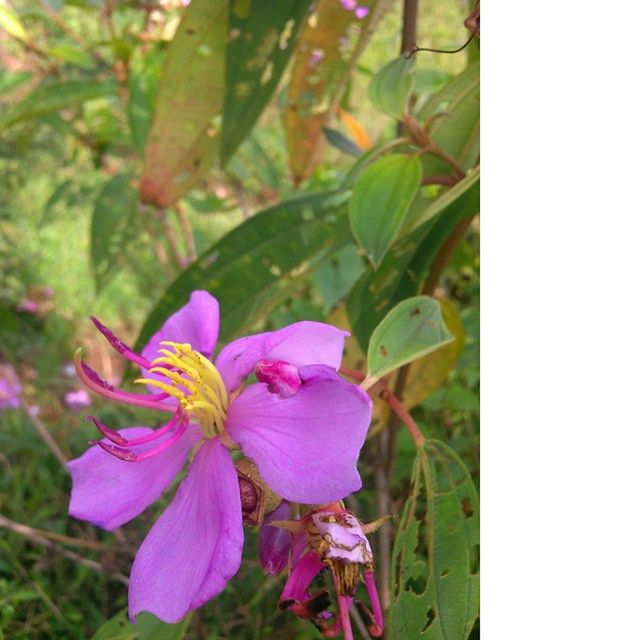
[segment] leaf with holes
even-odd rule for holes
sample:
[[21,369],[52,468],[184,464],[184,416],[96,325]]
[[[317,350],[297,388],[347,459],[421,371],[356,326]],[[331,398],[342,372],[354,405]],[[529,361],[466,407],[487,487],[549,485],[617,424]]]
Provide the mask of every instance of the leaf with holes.
[[385,317],[372,334],[367,353],[368,378],[369,386],[375,381],[404,365],[428,354],[454,339],[443,322],[439,302],[428,296],[417,296],[403,301],[394,307]]
[[276,3],[270,2],[248,2],[237,0],[231,3],[228,41],[226,56],[227,60],[221,146],[221,160],[224,165],[252,128],[274,92],[295,46],[309,9],[311,0],[280,0]]
[[103,81],[80,81],[58,82],[40,86],[6,112],[0,120],[0,130],[7,128],[17,123],[49,114],[68,108],[78,106],[90,100],[101,98],[116,96],[117,90],[116,83],[110,80]]
[[388,622],[391,640],[467,640],[479,612],[479,507],[476,489],[463,461],[445,444],[437,440],[428,440],[423,449],[419,450],[414,466],[411,495],[405,504],[392,554],[392,599]]
[[225,341],[255,326],[292,285],[297,277],[307,273],[312,265],[343,246],[348,240],[346,213],[347,194],[343,192],[327,192],[303,196],[285,201],[250,218],[208,249],[174,281],[146,321],[137,344],[140,349],[170,314],[186,303],[193,289],[207,289],[219,300],[221,308],[221,340]]
[[127,253],[139,235],[138,220],[138,202],[137,193],[130,183],[132,177],[125,175],[118,175],[107,182],[100,193],[95,204],[91,222],[91,241],[90,256],[97,289],[102,289],[125,264]]
[[388,2],[384,0],[361,0],[360,5],[370,11],[364,19],[360,19],[355,12],[347,9],[338,0],[319,0],[314,14],[308,21],[302,33],[294,61],[287,93],[284,120],[291,172],[295,183],[299,183],[311,175],[320,162],[324,139],[322,127],[328,124],[333,106],[339,98],[348,74],[373,32],[373,25]]
[[123,610],[103,624],[92,637],[91,640],[182,640],[185,636],[190,623],[190,616],[175,624],[164,623],[145,611],[138,615],[136,623],[132,624],[128,619],[126,610]]
[[369,98],[376,109],[396,119],[401,119],[405,114],[409,97],[413,88],[414,80],[414,61],[402,55],[389,62],[378,71],[370,83],[368,90]]
[[356,180],[349,206],[349,218],[354,237],[363,249],[373,265],[377,268],[404,222],[407,213],[420,185],[421,175],[421,161],[415,156],[403,154],[392,154],[378,160],[366,168]]
[[153,122],[149,133],[140,186],[141,201],[163,207],[171,205],[183,195],[203,176],[213,163],[219,147],[219,128],[214,119],[222,112],[229,4],[228,0],[192,0],[185,12],[174,37],[167,51],[159,87]]

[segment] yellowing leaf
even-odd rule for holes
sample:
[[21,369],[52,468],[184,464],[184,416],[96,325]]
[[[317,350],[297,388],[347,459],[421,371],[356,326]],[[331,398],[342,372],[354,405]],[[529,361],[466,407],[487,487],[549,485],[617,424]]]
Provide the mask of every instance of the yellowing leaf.
[[337,112],[340,119],[347,128],[358,146],[363,150],[369,149],[372,145],[371,141],[366,130],[365,129],[356,118],[344,110],[339,108]]
[[334,104],[344,85],[345,77],[364,47],[363,43],[371,36],[371,21],[380,14],[375,9],[381,0],[363,0],[358,4],[369,9],[368,15],[363,19],[359,19],[355,12],[345,9],[338,0],[319,0],[316,10],[308,20],[302,33],[294,61],[284,114],[284,120],[291,172],[295,183],[299,183],[313,173],[320,160],[324,141],[322,127],[327,124]]
[[141,201],[163,207],[169,206],[187,192],[207,171],[215,159],[219,145],[219,124],[214,120],[222,111],[224,87],[225,59],[229,5],[228,0],[192,0],[186,11],[167,52],[162,72],[153,123],[149,134],[140,186]]

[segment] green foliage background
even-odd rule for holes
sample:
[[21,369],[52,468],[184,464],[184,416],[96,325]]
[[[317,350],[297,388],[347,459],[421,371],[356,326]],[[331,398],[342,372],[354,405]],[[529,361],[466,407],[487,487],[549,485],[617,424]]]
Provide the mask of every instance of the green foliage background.
[[[391,387],[402,377],[403,399],[428,442],[418,453],[408,432],[393,421],[380,401],[359,467],[365,488],[347,503],[366,522],[390,511],[394,548],[388,574],[378,568],[378,580],[388,580],[392,604],[387,633],[392,638],[477,638],[477,529],[479,344],[478,155],[478,42],[456,55],[417,53],[410,71],[399,57],[403,2],[364,2],[375,28],[369,30],[347,15],[338,57],[318,66],[315,84],[296,74],[296,64],[309,64],[305,42],[310,3],[284,3],[269,15],[247,2],[216,3],[229,13],[230,29],[254,30],[257,43],[277,32],[273,57],[250,43],[228,43],[226,74],[218,73],[217,108],[201,89],[222,59],[202,44],[176,67],[192,69],[188,84],[179,87],[190,106],[198,99],[211,110],[193,115],[197,136],[175,110],[154,125],[163,101],[176,96],[161,87],[182,82],[163,61],[187,50],[172,40],[185,11],[208,10],[201,0],[188,6],[151,0],[15,0],[0,7],[0,361],[14,365],[23,386],[22,405],[39,409],[37,417],[69,458],[80,455],[93,434],[81,411],[66,408],[62,398],[79,383],[64,372],[77,345],[85,344],[96,370],[126,379],[127,373],[90,328],[86,316],[94,314],[130,343],[141,342],[197,287],[208,288],[222,302],[222,339],[305,319],[329,321],[352,331],[345,364],[366,374],[370,335],[388,311],[402,301],[425,292],[441,300],[443,320],[456,341],[420,358],[416,348],[409,367],[390,375]],[[177,628],[161,630],[153,619],[132,633],[123,627],[127,576],[136,547],[169,498],[165,498],[115,535],[66,516],[70,480],[23,409],[0,413],[0,638],[161,638],[308,639],[321,637],[311,626],[276,608],[284,577],[265,579],[257,560],[257,531],[248,528],[242,569],[225,591]],[[453,49],[469,36],[462,22],[472,9],[467,2],[445,0],[421,5],[417,29],[419,45]],[[92,413],[111,425],[153,424],[154,416],[93,399]],[[408,111],[421,127],[428,123],[429,140],[421,146],[396,119]],[[375,169],[397,155],[410,158],[411,176]],[[345,11],[336,0],[320,0],[310,21],[327,12]],[[288,96],[301,95],[310,114],[292,117]],[[327,49],[336,46],[335,31],[314,34]],[[154,195],[169,184],[175,200],[154,203]],[[183,160],[171,155],[176,140],[187,149]],[[38,302],[35,314],[22,310],[25,299]],[[433,568],[435,558],[451,557],[451,566]],[[6,526],[6,521],[29,526],[28,534]],[[451,588],[442,572],[459,572]],[[416,156],[423,185],[416,188]],[[374,552],[385,543],[374,533]],[[430,605],[436,591],[442,610]],[[160,138],[160,153],[147,143]],[[384,206],[380,193],[395,194]],[[175,140],[161,138],[169,128]]]

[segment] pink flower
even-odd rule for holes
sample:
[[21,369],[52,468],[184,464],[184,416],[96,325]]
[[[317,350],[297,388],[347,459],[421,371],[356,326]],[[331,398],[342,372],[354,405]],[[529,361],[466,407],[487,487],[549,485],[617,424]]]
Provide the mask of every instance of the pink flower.
[[[371,636],[375,638],[381,637],[383,632],[383,616],[373,573],[373,555],[364,531],[376,529],[377,523],[364,527],[353,514],[344,509],[341,503],[335,503],[309,512],[302,520],[279,524],[294,533],[290,574],[280,598],[280,608],[287,609],[299,617],[310,619],[325,637],[334,637],[342,630],[345,640],[354,640],[349,615],[359,582],[364,581],[368,594],[373,613],[359,600],[355,602]],[[331,600],[326,589],[312,594],[309,589],[313,580],[325,569],[329,570],[338,602],[338,616],[330,610]]]
[[367,7],[361,6],[357,8],[356,7],[355,14],[356,18],[360,20],[364,19],[369,13],[369,9]]
[[[171,413],[171,419],[156,430],[139,426],[115,432],[95,418],[90,418],[106,438],[69,464],[73,485],[69,510],[72,515],[111,530],[134,518],[161,495],[181,470],[191,450],[192,462],[171,503],[154,525],[138,551],[130,574],[129,613],[133,620],[140,611],[148,611],[167,622],[174,622],[219,593],[239,568],[243,542],[242,505],[237,474],[229,450],[237,447],[256,464],[265,483],[282,498],[301,503],[322,503],[338,499],[362,486],[356,464],[371,417],[371,401],[361,389],[338,376],[345,332],[319,322],[299,322],[275,331],[242,338],[224,347],[213,364],[210,360],[218,335],[218,302],[205,291],[194,291],[188,303],[169,318],[138,355],[94,318],[94,324],[118,352],[143,369],[150,394],[134,394],[111,386],[76,355],[78,377],[95,392],[118,401]],[[246,385],[246,377],[255,372],[259,382]]]
[[14,368],[9,364],[4,364],[0,363],[0,410],[11,408],[14,409],[20,407],[20,396],[22,389]]
[[76,409],[85,408],[91,405],[91,398],[85,389],[77,389],[65,393],[64,398],[64,404],[71,409]]

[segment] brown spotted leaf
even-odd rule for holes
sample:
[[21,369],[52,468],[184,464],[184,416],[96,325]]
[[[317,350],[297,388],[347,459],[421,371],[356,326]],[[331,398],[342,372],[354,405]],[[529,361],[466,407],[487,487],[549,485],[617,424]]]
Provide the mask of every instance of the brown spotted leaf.
[[219,143],[219,126],[215,120],[222,110],[229,0],[192,0],[185,12],[167,52],[163,68],[153,122],[148,139],[140,187],[140,195],[143,202],[165,207],[173,203],[188,191],[207,171],[217,155]]

